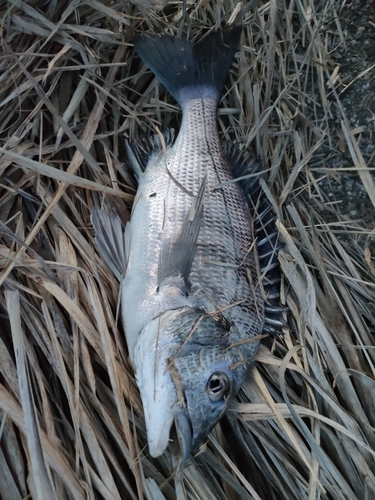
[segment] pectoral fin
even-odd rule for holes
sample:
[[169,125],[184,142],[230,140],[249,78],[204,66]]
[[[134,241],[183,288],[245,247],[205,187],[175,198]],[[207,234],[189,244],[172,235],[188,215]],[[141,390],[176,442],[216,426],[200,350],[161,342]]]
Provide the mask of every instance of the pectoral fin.
[[117,215],[111,214],[102,209],[95,208],[91,216],[91,221],[95,231],[95,241],[101,253],[108,265],[120,282],[125,275],[127,264],[125,238],[123,226],[120,219]]
[[158,277],[159,289],[163,284],[172,283],[174,278],[183,282],[183,292],[186,293],[188,288],[188,280],[196,250],[198,237],[202,221],[204,204],[204,196],[206,184],[206,177],[205,177],[200,188],[197,196],[192,205],[180,230],[176,236],[165,240],[162,245],[159,260],[159,273]]

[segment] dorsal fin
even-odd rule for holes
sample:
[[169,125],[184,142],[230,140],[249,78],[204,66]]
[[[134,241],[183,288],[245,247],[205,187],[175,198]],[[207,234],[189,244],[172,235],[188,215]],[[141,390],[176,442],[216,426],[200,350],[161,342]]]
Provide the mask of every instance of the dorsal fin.
[[240,180],[238,182],[245,195],[254,218],[254,231],[256,238],[260,270],[263,277],[263,287],[266,295],[265,312],[265,322],[264,331],[270,334],[280,334],[285,322],[281,315],[288,309],[280,305],[280,289],[281,273],[278,258],[278,252],[281,247],[278,231],[275,223],[276,217],[271,204],[261,188],[259,180],[263,172],[262,166],[253,153],[228,141],[224,145],[225,155],[232,168],[234,177]]
[[[225,141],[223,144],[224,153],[232,168],[234,178],[238,179],[238,183],[240,186],[248,201],[248,196],[255,201],[258,197],[261,190],[259,179],[263,172],[262,173],[263,168],[261,162],[256,157],[252,151],[246,149],[231,141]],[[251,211],[252,213],[255,207],[251,204]]]

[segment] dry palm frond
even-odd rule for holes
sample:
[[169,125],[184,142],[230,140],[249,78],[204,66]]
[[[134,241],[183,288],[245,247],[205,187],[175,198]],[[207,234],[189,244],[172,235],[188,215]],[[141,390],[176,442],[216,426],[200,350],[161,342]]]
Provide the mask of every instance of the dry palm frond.
[[[354,126],[342,92],[374,74],[373,64],[343,79],[337,53],[348,50],[351,41],[344,25],[352,11],[345,1],[313,2],[302,0],[239,3],[235,1],[166,2],[20,1],[2,3],[0,61],[0,294],[2,324],[0,336],[0,497],[5,500],[55,498],[156,499],[369,499],[375,497],[375,287],[373,218],[369,217],[375,206],[372,160],[362,146],[366,138],[362,128]],[[269,173],[269,187],[264,187],[278,215],[278,227],[285,246],[280,253],[283,298],[290,310],[285,336],[261,347],[256,369],[250,374],[226,419],[211,433],[205,450],[191,461],[182,483],[174,480],[175,460],[169,452],[155,460],[148,457],[142,408],[118,315],[119,285],[95,247],[89,217],[94,206],[115,206],[126,222],[137,187],[126,160],[124,138],[178,126],[181,116],[177,105],[135,55],[130,42],[135,31],[180,33],[185,28],[192,40],[227,21],[244,23],[243,44],[234,65],[218,114],[220,136],[253,147]],[[329,188],[357,173],[362,200],[368,200],[363,221],[355,220],[336,203]],[[347,153],[344,168],[337,162]]]

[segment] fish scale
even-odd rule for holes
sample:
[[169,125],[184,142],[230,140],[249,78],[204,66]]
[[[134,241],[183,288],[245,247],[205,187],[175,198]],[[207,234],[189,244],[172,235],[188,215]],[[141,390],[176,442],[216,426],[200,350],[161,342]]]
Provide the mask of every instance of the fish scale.
[[166,133],[163,140],[157,136],[150,142],[153,148],[146,161],[142,160],[142,151],[133,144],[127,148],[139,183],[130,221],[123,235],[118,218],[99,211],[94,212],[92,219],[96,232],[96,240],[111,267],[121,282],[121,309],[128,348],[143,403],[150,455],[158,456],[167,449],[174,421],[181,448],[181,467],[188,461],[191,452],[196,452],[210,431],[225,413],[229,399],[237,393],[249,370],[253,366],[264,324],[264,306],[254,254],[252,221],[249,207],[239,183],[234,183],[232,166],[225,157],[219,139],[216,116],[221,91],[241,34],[241,27],[234,26],[210,34],[196,45],[178,37],[150,35],[135,36],[135,49],[181,105],[184,116],[177,139],[171,144],[172,133]]
[[[227,307],[241,300],[246,301],[246,305],[231,307],[225,311],[229,319],[239,326],[241,330],[250,327],[252,322],[260,322],[254,318],[252,305],[255,296],[251,293],[245,269],[250,269],[253,276],[253,284],[257,282],[253,253],[247,254],[252,243],[251,219],[248,206],[238,185],[234,184],[227,185],[223,188],[215,189],[233,178],[230,168],[222,153],[222,148],[219,142],[216,123],[216,104],[211,98],[192,100],[184,111],[184,117],[178,138],[172,148],[168,148],[166,154],[158,153],[152,158],[139,185],[136,205],[131,217],[137,217],[138,196],[148,200],[150,214],[148,218],[153,223],[153,231],[148,234],[146,247],[142,238],[132,245],[132,250],[138,260],[148,263],[149,271],[144,283],[153,301],[157,282],[157,268],[161,243],[164,238],[169,239],[182,224],[191,205],[192,198],[173,181],[166,171],[166,165],[172,176],[189,192],[196,195],[206,175],[207,183],[203,218],[190,277],[192,295],[202,292],[213,299],[209,312],[216,307]],[[129,271],[125,283],[131,296],[134,273]],[[262,300],[258,291],[256,297],[260,309]],[[159,311],[149,310],[149,320]],[[142,302],[147,302],[151,299],[142,293]],[[254,329],[254,335],[258,334],[259,326]],[[219,264],[236,266],[232,269]],[[205,154],[202,161],[202,150]],[[138,269],[135,274],[138,280]],[[204,300],[206,307],[208,302]]]

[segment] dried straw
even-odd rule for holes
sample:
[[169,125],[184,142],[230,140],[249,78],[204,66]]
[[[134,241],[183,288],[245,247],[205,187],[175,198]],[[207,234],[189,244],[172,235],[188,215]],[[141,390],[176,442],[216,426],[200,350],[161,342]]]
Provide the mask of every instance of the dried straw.
[[[339,45],[345,50],[350,42],[344,35],[345,1],[312,2],[301,0],[239,3],[232,0],[188,2],[186,17],[182,2],[149,2],[50,1],[44,3],[18,0],[1,4],[0,105],[0,268],[2,328],[0,338],[0,497],[5,500],[33,499],[143,499],[369,499],[375,497],[375,378],[373,230],[339,212],[322,187],[321,180],[340,181],[348,170],[330,167],[327,151],[347,151],[371,203],[375,206],[373,175],[341,100],[342,78],[332,55]],[[256,365],[223,423],[211,433],[204,452],[194,458],[181,484],[174,482],[174,458],[168,453],[154,460],[148,454],[141,402],[128,357],[118,310],[119,285],[95,247],[89,217],[94,206],[115,207],[127,221],[136,187],[125,156],[124,138],[180,124],[180,111],[171,97],[135,56],[130,42],[135,30],[178,33],[184,21],[193,40],[224,22],[244,22],[243,44],[230,75],[230,81],[218,111],[221,137],[252,146],[270,173],[267,191],[278,215],[278,227],[285,246],[280,253],[283,299],[290,309],[285,336],[261,347]],[[351,77],[350,84],[373,73],[374,65]]]

